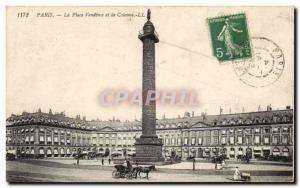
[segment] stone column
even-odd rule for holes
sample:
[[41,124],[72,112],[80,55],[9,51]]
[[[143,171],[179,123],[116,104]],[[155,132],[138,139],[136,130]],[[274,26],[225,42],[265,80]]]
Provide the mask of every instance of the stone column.
[[142,92],[142,133],[141,137],[136,139],[135,148],[136,146],[136,157],[133,159],[138,162],[156,162],[163,161],[162,152],[162,140],[157,138],[156,131],[156,104],[155,99],[150,101],[148,97],[155,98],[155,50],[155,43],[160,42],[157,35],[153,24],[150,20],[150,11],[148,8],[147,21],[144,25],[143,30],[139,35],[139,39],[143,42],[143,69]]

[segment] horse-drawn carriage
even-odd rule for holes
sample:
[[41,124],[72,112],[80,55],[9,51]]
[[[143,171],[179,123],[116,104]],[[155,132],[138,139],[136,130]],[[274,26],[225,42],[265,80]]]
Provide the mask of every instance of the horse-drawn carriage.
[[139,177],[141,178],[144,177],[148,179],[148,175],[150,171],[155,169],[154,165],[148,166],[147,167],[145,166],[128,167],[123,165],[115,165],[115,169],[112,173],[112,177],[116,179],[122,178],[131,179]]

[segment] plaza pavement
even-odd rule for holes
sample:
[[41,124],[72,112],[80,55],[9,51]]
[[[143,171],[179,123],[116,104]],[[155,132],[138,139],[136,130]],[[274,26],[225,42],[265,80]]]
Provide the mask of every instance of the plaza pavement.
[[[128,183],[141,182],[230,182],[234,182],[229,178],[232,178],[233,172],[223,173],[201,174],[201,170],[195,171],[185,169],[188,165],[192,165],[192,163],[184,163],[170,165],[169,168],[160,168],[156,171],[149,173],[149,180],[140,178],[131,180],[123,179],[112,179],[112,173],[113,167],[108,166],[104,167],[100,165],[83,165],[85,161],[81,161],[80,165],[66,164],[49,161],[7,161],[7,180],[10,182],[20,182],[24,181],[37,182],[124,182]],[[294,180],[292,176],[263,175],[265,176],[251,176],[251,182],[290,182]],[[200,168],[211,168],[213,164],[206,163],[206,165],[198,164]],[[202,169],[204,171],[217,172],[213,169]],[[292,167],[284,167],[283,170],[285,170]],[[170,168],[176,168],[170,173]],[[274,170],[279,167],[278,167],[268,168]]]

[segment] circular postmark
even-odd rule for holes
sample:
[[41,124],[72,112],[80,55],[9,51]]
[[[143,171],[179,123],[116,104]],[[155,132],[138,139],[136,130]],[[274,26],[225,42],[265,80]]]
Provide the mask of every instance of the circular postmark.
[[266,38],[262,37],[251,37],[252,45],[252,59],[237,60],[233,61],[234,70],[236,74],[242,82],[250,86],[255,87],[264,87],[272,84],[278,80],[283,72],[285,63],[284,59],[284,55],[281,49],[277,44],[270,40]]

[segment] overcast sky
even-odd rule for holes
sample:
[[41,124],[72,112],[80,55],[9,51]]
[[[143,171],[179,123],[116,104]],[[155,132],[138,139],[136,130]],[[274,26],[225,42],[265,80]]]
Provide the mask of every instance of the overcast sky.
[[[224,113],[228,113],[230,108],[232,113],[241,112],[243,107],[248,111],[257,111],[259,104],[262,110],[266,110],[267,105],[272,104],[273,109],[284,109],[288,104],[293,107],[294,99],[294,74],[293,59],[294,55],[293,8],[243,8],[239,7],[231,8],[207,8],[153,7],[151,20],[154,24],[159,35],[160,43],[156,43],[156,86],[161,90],[178,90],[182,89],[193,90],[197,92],[200,105],[196,108],[184,107],[157,106],[157,117],[159,118],[164,114],[168,117],[176,117],[187,111],[195,111],[196,116],[205,111],[209,114],[218,114],[221,105]],[[146,17],[131,17],[95,18],[88,17],[78,18],[65,18],[61,17],[47,18],[37,18],[36,13],[45,11],[60,14],[77,12],[119,13],[142,13],[147,11],[147,7],[81,8],[19,8],[9,7],[7,14],[7,104],[7,117],[13,113],[19,114],[24,111],[31,112],[37,111],[39,107],[47,113],[51,107],[53,112],[60,112],[65,111],[66,115],[73,117],[78,114],[85,116],[89,119],[110,119],[114,117],[123,120],[141,119],[141,108],[124,104],[116,107],[102,107],[99,103],[98,96],[106,88],[134,90],[141,88],[142,80],[142,44],[138,37],[138,32],[146,21]],[[228,61],[222,65],[213,57],[209,31],[206,18],[232,14],[246,12],[250,36],[266,37],[279,45],[285,55],[285,65],[283,73],[277,81],[267,87],[255,88],[244,84],[235,73],[232,63]],[[19,18],[15,16],[21,11],[30,11],[30,18]]]

